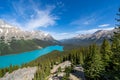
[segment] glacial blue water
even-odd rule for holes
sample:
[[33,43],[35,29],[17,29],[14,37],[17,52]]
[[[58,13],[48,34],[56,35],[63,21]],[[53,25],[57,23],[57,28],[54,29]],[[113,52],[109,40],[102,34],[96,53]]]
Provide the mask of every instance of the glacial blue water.
[[63,46],[56,45],[54,46],[50,46],[40,49],[29,52],[25,52],[17,54],[6,55],[4,56],[0,56],[0,68],[4,68],[9,66],[12,65],[19,65],[30,62],[30,61],[34,60],[39,57],[43,55],[51,52],[55,50],[62,51],[63,51]]

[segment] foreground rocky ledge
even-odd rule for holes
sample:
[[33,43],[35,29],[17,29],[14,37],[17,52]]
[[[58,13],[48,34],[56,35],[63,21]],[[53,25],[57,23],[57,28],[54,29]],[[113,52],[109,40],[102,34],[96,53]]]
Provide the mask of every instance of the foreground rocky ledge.
[[[80,65],[74,65],[69,61],[66,61],[61,63],[57,65],[55,65],[54,64],[53,69],[51,69],[51,74],[44,80],[63,80],[64,77],[65,77],[66,73],[65,69],[72,66],[73,65],[73,68],[71,68],[71,72],[70,72],[68,77],[67,75],[68,79],[67,80],[85,80],[84,70],[82,66]],[[65,80],[67,79],[64,79]]]
[[16,70],[11,73],[6,73],[4,77],[2,78],[0,78],[0,80],[32,80],[34,77],[35,72],[36,74],[37,68],[38,67],[26,67],[28,68],[24,68]]

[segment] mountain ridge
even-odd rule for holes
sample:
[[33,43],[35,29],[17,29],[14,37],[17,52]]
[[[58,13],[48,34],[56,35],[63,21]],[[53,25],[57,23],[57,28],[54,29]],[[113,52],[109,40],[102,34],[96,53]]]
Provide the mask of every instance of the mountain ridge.
[[0,56],[3,55],[13,54],[17,54],[20,53],[34,50],[38,49],[52,45],[55,45],[59,43],[58,41],[54,39],[51,35],[42,31],[36,30],[38,31],[32,30],[34,31],[26,31],[19,28],[11,25],[2,20],[0,20]]
[[56,40],[49,34],[39,30],[27,31],[21,29],[17,27],[11,25],[2,20],[0,20],[0,37],[4,37],[5,41],[6,42],[11,41],[12,38],[14,38],[18,40],[23,39],[27,40],[30,39],[36,39],[48,41],[51,40],[49,41]]
[[112,29],[114,30],[99,30],[91,34],[78,34],[77,36],[67,39],[62,40],[61,42],[64,44],[72,44],[84,46],[82,45],[88,45],[94,43],[101,44],[104,39],[106,39],[110,40],[116,30],[117,29]]
[[[60,42],[60,44],[73,44],[77,45],[75,44],[80,45],[88,45],[92,43],[96,43],[100,44],[105,38],[109,40],[114,35],[112,34],[116,31],[115,29],[111,30],[99,30],[91,34],[78,34],[78,35],[68,39],[64,39],[60,41],[58,39],[58,41],[56,40],[49,34],[39,30],[26,31],[14,26],[13,26],[6,22],[0,19],[0,38],[5,40],[5,42],[9,42],[13,39],[20,40],[22,39],[27,40],[36,40],[37,44],[38,43],[42,41],[42,43],[46,43],[47,40],[48,43],[56,43]],[[44,40],[45,42],[43,42]]]

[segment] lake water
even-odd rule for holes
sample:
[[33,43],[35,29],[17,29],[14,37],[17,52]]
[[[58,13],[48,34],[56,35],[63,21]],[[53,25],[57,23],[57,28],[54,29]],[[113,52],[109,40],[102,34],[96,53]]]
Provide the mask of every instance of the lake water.
[[63,46],[56,45],[54,46],[49,46],[45,48],[40,49],[29,52],[27,52],[16,54],[1,56],[0,57],[0,68],[4,68],[9,66],[12,65],[20,65],[24,63],[27,63],[33,60],[34,60],[39,57],[43,55],[51,52],[56,50],[61,51],[63,51]]

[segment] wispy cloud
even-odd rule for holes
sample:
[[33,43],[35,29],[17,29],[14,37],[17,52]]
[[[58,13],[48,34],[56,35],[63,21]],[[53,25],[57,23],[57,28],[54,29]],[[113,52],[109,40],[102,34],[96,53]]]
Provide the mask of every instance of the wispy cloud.
[[102,24],[97,27],[107,27],[111,25],[109,24]]
[[111,28],[98,28],[86,30],[80,30],[75,32],[78,34],[86,34],[90,33],[91,34],[99,30],[111,30],[115,28],[113,27],[109,27]]
[[50,12],[52,12],[48,10],[44,11],[37,10],[36,13],[37,14],[32,16],[35,16],[29,20],[25,25],[28,29],[35,29],[41,27],[45,27],[52,26],[56,24],[56,20],[59,18],[56,17],[51,15]]
[[98,18],[97,18],[96,14],[92,14],[92,15],[85,17],[83,17],[79,19],[73,21],[69,24],[72,25],[79,26],[84,25],[88,25],[92,24],[96,22]]
[[51,34],[54,38],[58,40],[67,39],[74,37],[76,34],[77,33],[69,32],[64,33],[54,32],[46,32],[50,34]]
[[59,7],[64,7],[64,3],[61,1],[57,1],[56,5]]
[[99,30],[111,30],[115,28],[113,27],[109,27],[111,28],[97,28],[86,30],[81,30],[74,32],[68,32],[64,33],[54,32],[45,32],[51,34],[55,39],[59,40],[72,38],[78,35],[79,34],[91,34]]
[[114,28],[115,27],[111,27],[107,28],[95,28],[91,29],[81,30],[70,32],[61,32],[63,33],[59,32],[55,32],[45,31],[47,33],[52,35],[55,39],[60,40],[65,39],[69,39],[74,37],[78,35],[79,34],[91,34],[99,30],[113,30]]
[[[29,0],[27,4],[24,2],[26,0],[19,0],[21,1],[13,2],[12,1],[12,6],[16,13],[15,13],[16,15],[14,16],[18,17],[18,19],[15,19],[15,17],[11,17],[10,19],[6,19],[10,21],[8,22],[12,22],[13,25],[16,25],[24,29],[31,30],[36,29],[40,27],[47,27],[52,26],[56,24],[56,20],[58,20],[58,16],[57,16],[51,12],[53,12],[53,11],[56,7],[53,5],[47,5],[43,8],[40,7],[42,6],[38,4],[32,0]],[[19,20],[19,17],[22,19],[23,20]]]

